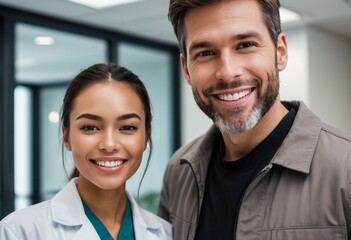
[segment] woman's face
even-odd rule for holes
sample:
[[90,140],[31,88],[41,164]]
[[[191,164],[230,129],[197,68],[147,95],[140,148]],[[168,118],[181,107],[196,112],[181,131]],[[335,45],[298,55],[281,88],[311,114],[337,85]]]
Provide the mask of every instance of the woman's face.
[[95,84],[85,89],[75,98],[72,110],[69,117],[70,125],[70,130],[63,129],[64,139],[67,149],[72,152],[75,165],[80,174],[79,185],[85,183],[95,186],[101,189],[110,190],[117,189],[125,186],[125,182],[134,174],[140,165],[143,153],[146,147],[147,141],[147,136],[145,126],[145,115],[142,102],[139,97],[128,84],[112,80],[111,81]]

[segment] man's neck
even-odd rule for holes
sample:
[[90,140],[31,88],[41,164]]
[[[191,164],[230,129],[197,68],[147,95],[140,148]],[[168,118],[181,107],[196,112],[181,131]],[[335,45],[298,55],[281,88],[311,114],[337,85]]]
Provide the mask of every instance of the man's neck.
[[251,151],[261,142],[268,136],[284,117],[289,111],[281,104],[278,98],[271,108],[257,124],[250,131],[243,133],[238,134],[234,134],[226,132],[222,132],[222,135],[224,142],[225,147],[224,160],[229,161],[237,160],[241,158],[247,154]]

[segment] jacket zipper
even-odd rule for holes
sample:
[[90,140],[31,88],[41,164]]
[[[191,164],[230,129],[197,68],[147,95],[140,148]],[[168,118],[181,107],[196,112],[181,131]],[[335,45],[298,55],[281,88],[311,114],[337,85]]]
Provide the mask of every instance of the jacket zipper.
[[[181,159],[180,162],[181,165],[184,164],[188,165],[190,168],[195,180],[197,191],[197,213],[195,225],[195,228],[197,228],[198,221],[200,216],[200,194],[198,181],[196,177],[195,171],[194,171],[193,167],[189,161],[185,159]],[[191,228],[190,227],[187,235],[187,239],[189,239],[190,234],[191,230]]]
[[261,175],[265,173],[271,169],[272,168],[272,164],[269,164],[260,171],[246,186],[241,196],[238,209],[237,209],[235,218],[234,227],[234,236],[233,240],[236,240],[237,236],[236,235],[237,231],[237,227],[239,215],[241,206],[246,192],[249,186]]

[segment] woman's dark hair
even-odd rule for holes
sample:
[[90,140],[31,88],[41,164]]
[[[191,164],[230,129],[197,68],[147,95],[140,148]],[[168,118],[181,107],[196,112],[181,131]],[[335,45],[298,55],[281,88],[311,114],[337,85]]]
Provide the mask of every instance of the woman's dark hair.
[[[69,119],[74,103],[74,101],[83,90],[95,84],[107,82],[112,80],[128,84],[135,92],[139,97],[145,113],[145,127],[147,136],[147,140],[149,144],[149,155],[147,161],[146,167],[141,180],[142,181],[144,177],[150,161],[152,151],[151,128],[152,117],[150,99],[147,91],[143,83],[139,78],[139,77],[129,70],[121,66],[114,63],[105,64],[99,63],[101,64],[95,64],[80,72],[69,84],[66,91],[61,109],[61,124],[69,133],[70,125]],[[70,175],[70,179],[71,179],[80,175],[76,167]],[[62,144],[62,156],[64,161],[64,144]]]

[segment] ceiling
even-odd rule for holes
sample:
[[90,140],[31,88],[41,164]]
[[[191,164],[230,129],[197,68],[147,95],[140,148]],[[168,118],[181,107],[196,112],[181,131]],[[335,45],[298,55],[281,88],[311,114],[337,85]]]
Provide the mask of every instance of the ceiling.
[[[72,21],[80,22],[94,26],[105,28],[109,30],[116,30],[130,34],[169,43],[176,43],[172,28],[167,18],[168,0],[146,0],[129,4],[98,10],[83,6],[64,0],[0,0],[0,5],[8,6],[33,12],[47,15]],[[302,15],[303,21],[293,24],[285,24],[282,28],[287,28],[299,24],[309,24],[320,27],[332,32],[351,38],[351,3],[345,3],[349,0],[281,0],[282,6],[296,11]]]

